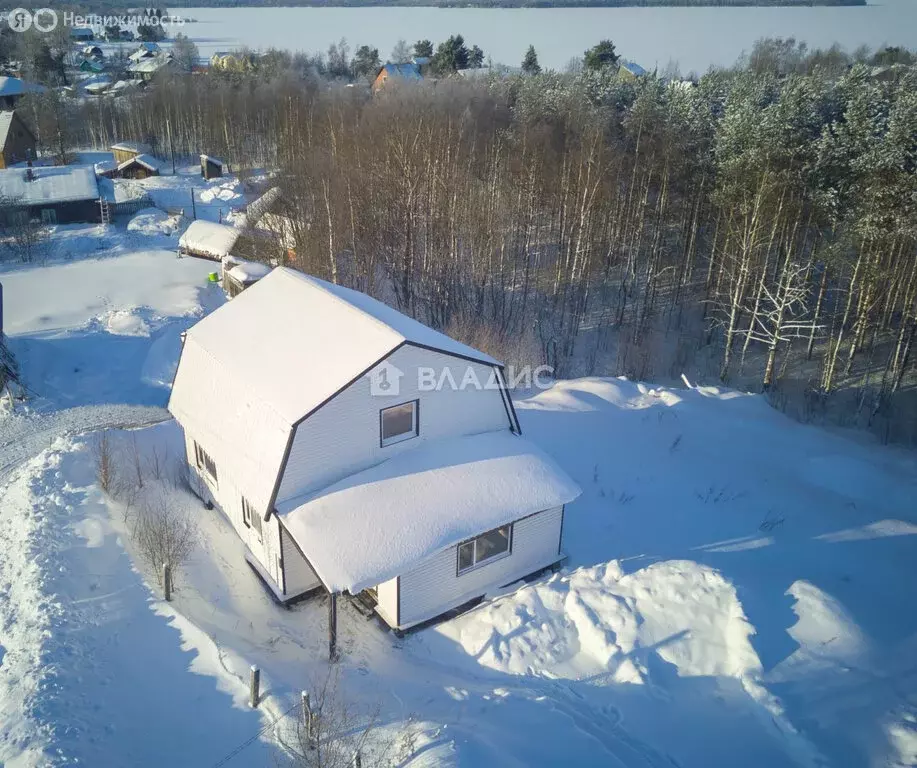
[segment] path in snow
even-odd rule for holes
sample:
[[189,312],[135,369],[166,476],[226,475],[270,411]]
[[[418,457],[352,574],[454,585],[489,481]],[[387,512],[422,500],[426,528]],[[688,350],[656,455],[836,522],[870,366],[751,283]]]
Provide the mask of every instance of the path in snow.
[[103,405],[99,406],[81,406],[43,414],[11,415],[0,421],[0,483],[5,482],[16,468],[50,446],[56,438],[110,428],[134,428],[149,426],[172,418],[164,408],[132,405]]

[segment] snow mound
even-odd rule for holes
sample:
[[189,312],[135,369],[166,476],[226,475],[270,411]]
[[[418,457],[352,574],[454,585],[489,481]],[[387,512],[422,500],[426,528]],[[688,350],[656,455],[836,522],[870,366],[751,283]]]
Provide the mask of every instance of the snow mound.
[[115,335],[146,337],[150,335],[150,327],[140,314],[139,308],[133,308],[111,311],[101,321],[108,333]]
[[200,200],[204,203],[211,203],[216,201],[227,202],[241,200],[240,185],[237,179],[232,179],[203,190],[200,194]]
[[181,216],[171,216],[156,208],[146,208],[138,212],[127,224],[127,231],[149,236],[174,236],[181,223]]
[[733,585],[714,569],[691,561],[664,561],[625,575],[617,561],[605,564],[576,570],[571,573],[522,588],[442,627],[440,631],[452,637],[483,665],[511,674],[524,675],[535,669],[545,670],[554,676],[577,679],[605,676],[617,683],[645,684],[652,673],[651,657],[657,657],[674,666],[680,676],[728,676],[753,685],[762,667],[749,639],[756,631],[747,621]]

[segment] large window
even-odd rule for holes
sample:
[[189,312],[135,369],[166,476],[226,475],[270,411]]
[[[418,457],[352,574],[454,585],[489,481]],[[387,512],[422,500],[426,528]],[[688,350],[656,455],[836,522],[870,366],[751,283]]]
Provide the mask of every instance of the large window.
[[511,553],[512,531],[512,524],[488,532],[474,539],[461,543],[458,547],[457,569],[458,575],[479,565]]
[[202,471],[205,477],[217,484],[217,471],[215,463],[211,457],[195,442],[194,444],[196,465],[198,469]]
[[386,446],[409,439],[418,435],[418,408],[419,402],[417,400],[380,410],[381,446]]
[[249,501],[242,496],[242,501],[243,521],[246,526],[252,528],[256,533],[259,542],[262,541],[262,521],[261,517],[258,513],[252,506]]

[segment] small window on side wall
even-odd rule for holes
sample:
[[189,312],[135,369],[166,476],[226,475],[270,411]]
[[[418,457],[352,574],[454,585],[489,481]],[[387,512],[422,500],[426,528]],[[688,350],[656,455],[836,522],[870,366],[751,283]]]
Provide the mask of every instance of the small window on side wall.
[[243,523],[254,530],[257,536],[259,542],[262,541],[262,520],[260,515],[252,506],[248,500],[243,497],[242,499]]
[[418,410],[419,402],[416,400],[380,410],[380,442],[382,447],[394,444],[415,437],[419,434]]
[[468,541],[462,543],[458,546],[457,561],[457,571],[459,575],[489,561],[511,554],[512,534],[512,524],[488,532]]

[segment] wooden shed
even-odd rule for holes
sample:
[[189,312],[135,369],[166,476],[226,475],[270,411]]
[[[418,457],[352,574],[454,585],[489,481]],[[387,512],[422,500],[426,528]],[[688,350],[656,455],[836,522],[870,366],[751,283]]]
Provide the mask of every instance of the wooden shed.
[[115,160],[119,165],[127,161],[140,155],[149,154],[152,149],[145,143],[133,141],[126,141],[113,144],[111,148]]
[[149,154],[141,154],[132,157],[119,164],[117,167],[115,175],[121,178],[134,179],[144,179],[153,176],[159,176],[161,172],[161,164],[158,159]]
[[221,159],[204,154],[200,154],[201,172],[202,179],[208,180],[222,177],[226,169],[226,165]]

